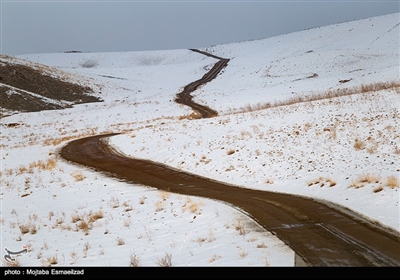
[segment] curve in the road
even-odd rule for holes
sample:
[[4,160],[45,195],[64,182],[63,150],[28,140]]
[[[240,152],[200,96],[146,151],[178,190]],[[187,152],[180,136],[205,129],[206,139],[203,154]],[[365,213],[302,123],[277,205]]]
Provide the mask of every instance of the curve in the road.
[[200,86],[211,81],[213,79],[217,77],[221,70],[227,66],[229,59],[222,58],[196,49],[190,49],[195,52],[197,52],[220,60],[216,63],[215,63],[211,70],[206,73],[202,78],[191,83],[185,86],[182,92],[178,93],[175,99],[176,103],[183,104],[189,106],[194,110],[200,113],[203,118],[208,118],[217,116],[218,112],[206,106],[198,104],[192,100],[194,98],[190,95],[194,91]]
[[69,161],[93,168],[97,171],[104,172],[111,176],[133,183],[152,187],[171,192],[187,195],[204,197],[223,201],[240,208],[267,230],[273,233],[290,247],[308,264],[312,266],[400,266],[400,240],[399,236],[383,229],[347,209],[292,195],[249,189],[230,185],[180,171],[155,162],[127,157],[119,153],[108,144],[107,138],[116,134],[94,136],[73,141],[69,143],[61,149],[60,153],[63,158]]

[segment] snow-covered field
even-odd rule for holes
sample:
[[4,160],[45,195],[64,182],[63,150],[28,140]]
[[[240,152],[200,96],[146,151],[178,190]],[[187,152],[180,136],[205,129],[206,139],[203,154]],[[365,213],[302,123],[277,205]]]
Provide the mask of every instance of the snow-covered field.
[[[128,155],[164,163],[170,166],[243,187],[303,195],[340,204],[396,231],[400,231],[399,206],[400,143],[399,84],[399,13],[317,28],[261,40],[211,46],[203,50],[232,60],[219,76],[193,93],[194,100],[219,112],[219,117],[208,119],[190,119],[191,108],[174,103],[174,97],[187,84],[202,77],[217,60],[189,50],[110,53],[67,53],[22,55],[17,57],[55,67],[71,73],[71,79],[80,80],[76,74],[84,76],[97,89],[104,102],[78,105],[69,109],[17,114],[1,119],[1,250],[19,251],[26,244],[29,252],[18,257],[18,266],[294,266],[294,252],[274,236],[261,228],[241,211],[217,201],[168,193],[143,186],[131,185],[64,161],[56,153],[68,140],[106,132],[123,132],[109,139],[110,143]],[[351,92],[355,94],[298,103],[305,97],[334,95]],[[9,123],[20,123],[15,127],[5,127]],[[258,110],[269,103],[271,108]],[[294,104],[273,107],[286,102]]]

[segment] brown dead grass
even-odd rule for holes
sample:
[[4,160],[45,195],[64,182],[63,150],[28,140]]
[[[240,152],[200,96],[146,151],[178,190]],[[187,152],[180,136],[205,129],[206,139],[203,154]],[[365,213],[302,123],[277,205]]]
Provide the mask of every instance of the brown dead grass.
[[190,114],[181,116],[180,115],[179,120],[189,119],[190,120],[194,119],[198,119],[202,118],[202,116],[200,112],[196,110]]
[[365,142],[361,140],[357,139],[355,139],[354,148],[357,150],[363,150],[365,147]]
[[392,189],[397,188],[399,188],[399,179],[395,176],[391,176],[387,177],[385,185]]
[[157,260],[157,264],[161,267],[171,267],[172,265],[172,255],[170,253],[166,253],[165,256]]
[[86,178],[82,173],[80,170],[77,170],[73,172],[72,171],[71,175],[75,180],[76,181],[78,182],[84,180]]
[[317,93],[313,93],[309,95],[303,95],[295,96],[286,100],[278,101],[272,103],[268,102],[264,103],[260,103],[253,105],[247,105],[234,112],[239,113],[248,112],[273,108],[295,104],[300,103],[309,102],[326,99],[329,99],[356,94],[365,93],[369,93],[384,90],[396,90],[397,93],[400,93],[400,81],[389,81],[387,82],[379,82],[368,84],[363,84],[359,86],[348,88],[339,88],[335,90],[330,90],[323,92]]
[[[380,176],[368,173],[366,173],[358,176],[357,179],[353,180],[350,185],[349,187],[355,188],[356,189],[364,187],[368,184],[382,184]],[[380,192],[379,187],[374,188],[374,192]]]

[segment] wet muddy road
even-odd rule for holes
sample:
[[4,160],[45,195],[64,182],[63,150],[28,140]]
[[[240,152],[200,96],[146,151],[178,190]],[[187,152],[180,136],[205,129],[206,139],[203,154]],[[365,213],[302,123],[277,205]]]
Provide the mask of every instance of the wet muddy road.
[[110,176],[129,182],[181,194],[210,198],[226,202],[240,208],[267,230],[273,233],[290,247],[307,263],[312,266],[400,266],[400,241],[399,236],[382,230],[348,210],[338,206],[334,207],[311,200],[292,195],[247,189],[214,181],[191,174],[185,173],[154,162],[125,157],[108,145],[107,138],[112,135],[101,135],[75,140],[63,147],[60,153],[63,158],[69,161],[90,167],[97,171],[104,172]]
[[[290,247],[310,266],[400,266],[400,236],[397,232],[382,228],[377,225],[338,205],[327,204],[293,195],[248,189],[219,182],[177,170],[164,165],[146,160],[130,158],[120,154],[109,145],[107,139],[115,134],[88,137],[72,141],[62,148],[60,152],[61,157],[73,163],[80,164],[119,179],[135,184],[139,184],[171,192],[214,199],[225,202],[240,208],[264,228],[273,233]],[[211,117],[216,116],[217,112],[205,106],[193,102],[190,93],[200,85],[207,82],[216,77],[221,70],[226,66],[229,60],[221,58],[198,51],[203,54],[211,56],[219,60],[210,71],[199,80],[187,85],[181,93],[177,95],[176,102],[190,106],[201,113],[203,117]]]

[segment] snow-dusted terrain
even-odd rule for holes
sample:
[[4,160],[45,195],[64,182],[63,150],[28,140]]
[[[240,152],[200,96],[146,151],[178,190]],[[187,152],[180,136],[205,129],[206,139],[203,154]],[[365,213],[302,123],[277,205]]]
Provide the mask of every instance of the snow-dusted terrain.
[[[340,204],[396,231],[400,231],[399,206],[400,143],[399,86],[399,13],[384,16],[327,26],[260,40],[212,46],[202,50],[231,60],[219,77],[193,92],[194,100],[219,112],[219,117],[207,119],[191,119],[192,109],[174,102],[174,97],[187,84],[202,77],[218,60],[189,50],[107,53],[64,53],[19,55],[21,59],[56,67],[71,74],[71,79],[82,82],[87,79],[105,102],[77,105],[69,109],[17,114],[1,119],[1,249],[20,250],[23,245],[28,245],[29,252],[18,257],[18,266],[294,266],[294,252],[269,232],[264,231],[241,211],[217,201],[168,193],[143,186],[130,185],[60,159],[56,153],[67,141],[81,137],[108,132],[122,132],[110,139],[110,143],[129,156],[153,160],[190,172],[243,187],[303,195]],[[14,127],[6,127],[7,123],[19,123]]]

